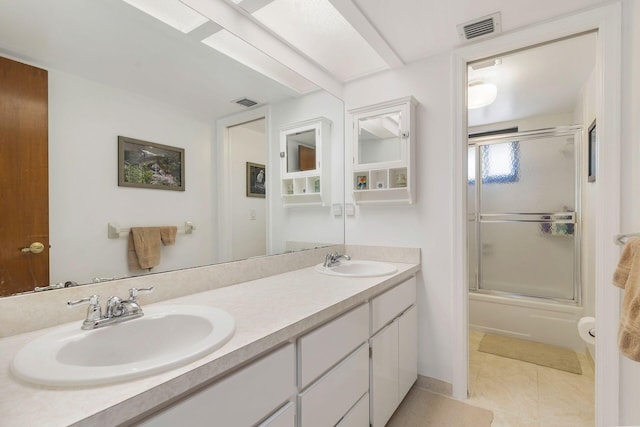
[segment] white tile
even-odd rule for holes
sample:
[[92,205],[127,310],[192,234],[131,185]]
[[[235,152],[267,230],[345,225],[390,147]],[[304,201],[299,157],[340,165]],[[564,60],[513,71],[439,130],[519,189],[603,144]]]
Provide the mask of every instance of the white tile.
[[594,426],[594,378],[593,369],[585,355],[577,353],[583,370],[583,376],[520,361],[478,352],[477,345],[482,336],[479,332],[469,331],[469,380],[470,398],[469,403],[489,409],[494,412],[494,421],[491,427],[550,427],[554,426],[571,427]]

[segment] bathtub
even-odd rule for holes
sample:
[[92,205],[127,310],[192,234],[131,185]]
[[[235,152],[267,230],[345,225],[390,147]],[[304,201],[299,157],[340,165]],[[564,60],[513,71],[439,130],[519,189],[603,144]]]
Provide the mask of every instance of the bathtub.
[[469,328],[482,332],[492,333],[564,347],[579,352],[586,351],[586,345],[579,336],[577,328],[577,323],[584,314],[584,309],[575,305],[550,302],[528,298],[517,298],[469,292]]

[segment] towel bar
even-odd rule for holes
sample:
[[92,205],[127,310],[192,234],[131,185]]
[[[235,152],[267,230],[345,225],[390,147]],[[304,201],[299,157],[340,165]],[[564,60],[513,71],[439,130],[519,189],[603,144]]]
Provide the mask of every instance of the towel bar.
[[[108,225],[108,239],[116,239],[120,238],[121,234],[124,233],[128,234],[131,228],[120,228],[118,224],[111,221]],[[190,221],[186,221],[183,228],[178,227],[177,232],[181,234],[192,234],[196,228],[194,224]]]
[[636,237],[640,237],[640,233],[630,233],[628,234],[619,234],[614,237],[614,242],[619,245],[625,245],[629,238]]

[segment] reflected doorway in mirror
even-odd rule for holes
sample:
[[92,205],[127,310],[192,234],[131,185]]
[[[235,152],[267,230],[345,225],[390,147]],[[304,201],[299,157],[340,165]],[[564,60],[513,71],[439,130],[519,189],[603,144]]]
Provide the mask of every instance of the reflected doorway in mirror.
[[266,169],[265,165],[256,163],[246,162],[246,197],[252,197],[265,198],[266,190]]

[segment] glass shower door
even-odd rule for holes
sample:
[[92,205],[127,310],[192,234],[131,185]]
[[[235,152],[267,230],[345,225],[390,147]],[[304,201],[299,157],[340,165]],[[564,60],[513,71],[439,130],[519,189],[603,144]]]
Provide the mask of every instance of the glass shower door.
[[470,140],[469,213],[469,250],[470,269],[470,288],[479,292],[495,293],[555,299],[576,302],[579,298],[579,247],[577,219],[578,198],[577,183],[577,140],[580,128],[565,128],[565,130],[525,133],[476,141]]

